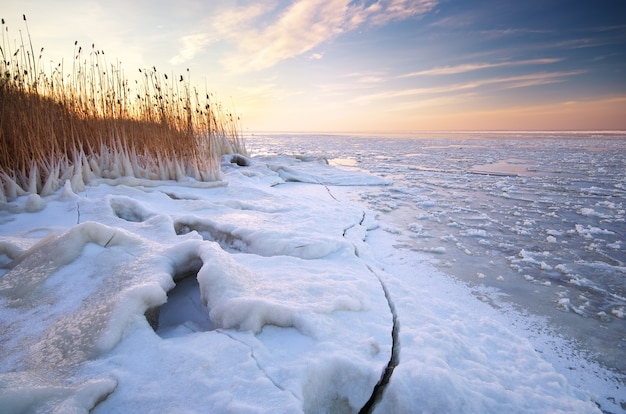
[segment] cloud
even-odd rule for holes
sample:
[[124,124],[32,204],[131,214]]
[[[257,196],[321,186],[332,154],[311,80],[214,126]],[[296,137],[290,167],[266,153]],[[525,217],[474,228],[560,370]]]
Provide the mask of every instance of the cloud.
[[378,26],[387,24],[393,21],[406,19],[427,13],[438,3],[434,0],[379,0],[369,5],[348,0],[300,0],[281,10],[277,10],[274,3],[265,6],[253,5],[241,8],[224,10],[216,16],[213,22],[213,28],[223,39],[234,42],[234,50],[220,61],[227,69],[240,72],[256,71],[268,68],[284,60],[298,56],[311,51],[316,47],[341,35],[363,26]]
[[388,80],[386,71],[364,71],[362,72],[354,72],[346,74],[337,82],[321,83],[315,85],[315,89],[326,96],[333,97],[349,96],[352,97],[357,93],[364,93],[362,91],[375,89]]
[[553,72],[545,72],[515,76],[490,78],[468,82],[436,87],[415,88],[391,90],[373,94],[358,97],[353,100],[354,103],[369,103],[374,101],[404,97],[418,96],[437,95],[472,90],[484,86],[502,84],[504,89],[510,89],[542,85],[560,82],[564,81],[568,77],[587,73],[583,70],[573,70],[575,71]]
[[538,29],[518,28],[509,28],[505,29],[496,29],[482,30],[478,32],[480,33],[488,38],[500,38],[504,37],[517,35],[536,34],[549,34],[553,32],[553,30],[548,30],[544,29],[542,30]]
[[587,72],[584,70],[572,70],[574,71],[560,72],[555,72],[543,73],[524,75],[506,78],[500,78],[500,82],[496,83],[510,83],[504,87],[510,89],[542,85],[561,82],[570,76],[580,75]]
[[374,4],[382,6],[374,13],[372,13],[371,20],[375,25],[384,25],[393,21],[402,20],[412,17],[419,16],[425,14],[434,8],[438,3],[438,1],[432,0],[415,1],[409,0],[393,0],[389,1],[380,1]]
[[267,1],[263,2],[258,2],[247,6],[221,10],[212,21],[212,28],[218,33],[226,37],[237,37],[239,33],[247,33],[247,27],[254,23],[259,18],[269,13],[275,9],[277,5],[274,1]]
[[203,33],[196,34],[185,36],[179,39],[179,42],[182,46],[178,54],[169,60],[169,63],[175,65],[183,63],[192,59],[204,50],[204,49],[211,41],[207,33]]
[[390,90],[368,95],[358,97],[353,100],[354,103],[368,103],[374,101],[410,96],[429,95],[435,95],[448,93],[477,88],[480,85],[476,82],[471,82],[469,83],[464,83],[438,87],[416,88],[394,90]]
[[302,92],[298,90],[287,90],[280,87],[273,81],[276,79],[271,79],[252,87],[238,87],[237,90],[244,103],[248,105],[279,101],[290,97],[302,94]]
[[453,66],[438,67],[436,68],[408,73],[398,77],[403,78],[419,76],[438,75],[445,75],[456,74],[485,69],[504,67],[508,67],[526,65],[530,65],[549,64],[558,62],[563,60],[558,58],[546,58],[542,59],[535,59],[518,61],[514,61],[491,63],[476,63]]
[[431,98],[407,101],[408,102],[401,102],[388,106],[383,109],[384,112],[393,112],[414,111],[418,109],[423,109],[437,107],[449,107],[455,105],[464,104],[473,99],[475,95],[471,93],[466,94],[462,94],[451,96],[440,96]]
[[367,71],[363,72],[355,72],[346,74],[345,77],[359,84],[375,84],[385,82],[387,79],[387,75],[386,71]]

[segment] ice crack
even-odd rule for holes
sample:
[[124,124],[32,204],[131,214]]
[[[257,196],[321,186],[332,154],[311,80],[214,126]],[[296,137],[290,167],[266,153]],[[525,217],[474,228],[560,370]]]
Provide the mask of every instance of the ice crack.
[[254,360],[257,367],[270,382],[278,389],[283,392],[287,392],[293,396],[297,400],[301,400],[292,391],[287,389],[282,386],[271,377],[262,365],[261,365],[254,352],[254,348],[250,345],[227,332],[221,329],[215,331],[223,334],[227,336],[234,341],[239,343],[245,346],[249,349],[250,353],[250,357]]
[[[383,371],[379,380],[375,386],[369,399],[359,411],[360,414],[367,414],[371,413],[375,406],[381,399],[395,368],[399,362],[400,349],[399,332],[400,326],[396,308],[388,288],[382,278],[370,265],[366,263],[368,269],[377,279],[381,286],[392,317],[392,346],[391,355],[386,367]],[[358,225],[364,225],[363,224],[367,215],[363,211],[363,215]],[[347,232],[352,228],[358,226],[355,224],[344,230],[343,236],[346,237]],[[358,249],[355,244],[355,254],[359,257]]]
[[334,199],[335,201],[340,202],[333,194],[327,185],[321,182],[317,177],[313,177],[318,184],[323,186],[326,190],[330,196],[330,197]]
[[357,226],[359,226],[363,225],[364,222],[366,217],[366,213],[362,211],[362,215],[361,219],[358,224],[354,224],[344,229],[342,236],[345,237],[348,231]]
[[390,358],[387,365],[382,373],[378,382],[375,386],[369,399],[361,409],[360,408],[359,414],[367,414],[371,413],[376,404],[380,401],[394,371],[399,362],[400,352],[399,332],[400,326],[394,302],[392,301],[390,293],[386,285],[380,276],[368,265],[367,266],[370,271],[378,280],[382,288],[390,310],[391,311],[393,324],[392,329],[392,350]]
[[323,185],[329,194],[334,200],[339,202],[339,201],[332,193],[328,186],[324,184],[321,183],[319,184]]

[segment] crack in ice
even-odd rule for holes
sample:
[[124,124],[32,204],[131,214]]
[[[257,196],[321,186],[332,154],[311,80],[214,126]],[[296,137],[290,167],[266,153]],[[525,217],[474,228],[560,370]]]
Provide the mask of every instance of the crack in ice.
[[400,326],[396,308],[389,291],[386,285],[380,276],[367,264],[368,269],[378,280],[382,288],[390,310],[392,317],[393,324],[392,329],[392,350],[390,358],[387,365],[382,373],[380,378],[373,390],[370,398],[360,410],[358,414],[367,414],[371,413],[375,406],[381,399],[395,369],[399,363],[400,353],[400,349],[399,332]]
[[257,367],[270,382],[278,389],[283,392],[287,392],[293,396],[296,400],[301,401],[292,391],[287,389],[283,387],[271,377],[262,365],[261,365],[254,352],[254,348],[250,345],[243,341],[235,337],[229,333],[221,329],[217,329],[216,332],[222,333],[228,337],[232,340],[241,344],[245,346],[249,349],[250,353],[250,357],[254,360]]
[[332,193],[328,186],[320,181],[317,177],[313,176],[313,177],[318,184],[323,186],[326,190],[330,196],[330,197],[334,199],[335,201],[340,202]]
[[[392,339],[392,346],[390,358],[378,381],[374,387],[371,396],[359,411],[359,414],[368,414],[372,412],[376,405],[382,398],[384,392],[390,380],[395,368],[399,363],[400,349],[399,333],[400,325],[395,305],[391,297],[389,290],[381,277],[370,265],[366,263],[367,268],[377,279],[382,289],[392,317],[392,329],[391,333]],[[346,238],[346,233],[354,227],[363,225],[366,217],[364,210],[360,222],[345,229],[342,236]],[[359,257],[358,249],[355,244],[355,254]]]
[[364,212],[362,212],[362,216],[360,221],[356,224],[351,225],[343,230],[342,236],[345,237],[348,231],[357,226],[359,226],[363,225],[364,222],[366,217],[366,213]]

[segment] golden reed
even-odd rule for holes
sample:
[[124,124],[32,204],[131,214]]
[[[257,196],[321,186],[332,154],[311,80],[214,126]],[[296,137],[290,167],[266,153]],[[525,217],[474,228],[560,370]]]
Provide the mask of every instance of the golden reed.
[[12,51],[7,27],[3,18],[0,72],[0,201],[7,201],[25,193],[50,194],[70,179],[73,186],[81,187],[92,177],[113,178],[128,176],[147,179],[215,181],[220,179],[219,158],[226,153],[247,153],[239,132],[239,119],[212,101],[209,93],[201,94],[190,85],[189,77],[161,74],[154,68],[140,70],[140,80],[131,88],[119,63],[108,63],[104,53],[92,46],[87,54],[75,41],[71,72],[66,75],[64,63],[60,63],[45,72],[42,61],[43,47],[36,56],[24,15],[28,42],[27,46],[20,31],[20,44]]

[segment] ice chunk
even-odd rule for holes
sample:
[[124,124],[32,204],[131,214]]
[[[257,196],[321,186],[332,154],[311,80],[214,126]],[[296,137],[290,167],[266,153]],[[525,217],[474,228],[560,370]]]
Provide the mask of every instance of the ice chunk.
[[[370,292],[380,293],[375,277],[364,278],[369,272],[366,267],[359,263],[354,255],[346,252],[344,257],[346,261],[342,269],[336,269],[333,264],[336,259],[309,261],[294,257],[284,256],[265,257],[252,255],[238,256],[238,260],[250,264],[245,266],[234,259],[216,244],[207,242],[202,247],[199,253],[204,265],[197,274],[203,302],[210,310],[211,320],[216,327],[233,328],[258,332],[266,325],[289,327],[293,326],[308,334],[312,334],[316,329],[316,314],[328,314],[337,310],[356,311],[366,309]],[[280,265],[283,270],[278,274],[275,270]]]
[[[280,228],[273,228],[267,216],[262,216],[258,214],[229,213],[211,219],[197,216],[188,216],[177,219],[175,226],[177,234],[185,234],[192,231],[196,231],[206,239],[218,242],[224,249],[256,254],[268,257],[272,256],[283,255],[298,257],[311,260],[321,258],[351,246],[339,237],[332,237],[314,232],[305,235],[290,229]],[[235,225],[235,219],[239,219]]]

